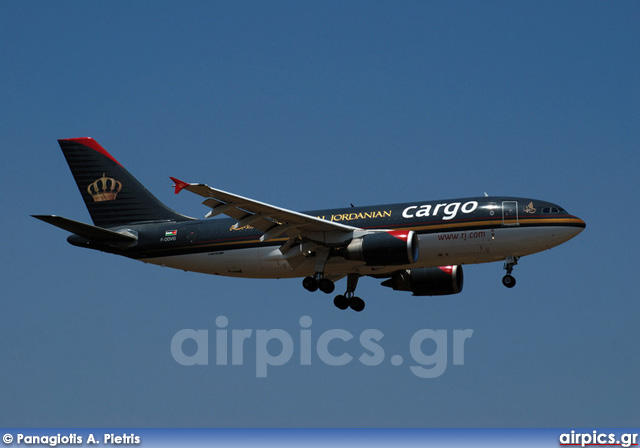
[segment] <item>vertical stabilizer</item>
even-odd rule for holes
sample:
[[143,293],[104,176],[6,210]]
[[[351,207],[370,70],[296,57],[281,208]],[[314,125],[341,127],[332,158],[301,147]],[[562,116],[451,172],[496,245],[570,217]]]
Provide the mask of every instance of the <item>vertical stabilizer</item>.
[[175,212],[161,202],[152,194],[94,139],[87,137],[83,138],[63,139],[58,141],[73,175],[94,224],[100,227],[107,227],[153,221],[183,221],[191,219]]

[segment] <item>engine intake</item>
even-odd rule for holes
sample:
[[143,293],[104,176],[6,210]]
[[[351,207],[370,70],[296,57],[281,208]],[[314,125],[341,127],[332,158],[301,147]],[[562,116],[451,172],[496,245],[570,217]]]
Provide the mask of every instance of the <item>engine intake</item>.
[[398,271],[389,279],[381,283],[384,286],[390,287],[395,290],[406,291],[411,291],[414,296],[428,296],[456,294],[462,291],[464,278],[462,266],[457,265],[455,266],[447,266],[427,268],[421,268]]
[[402,265],[415,263],[418,258],[418,238],[414,231],[390,231],[371,234],[352,240],[346,248],[345,253],[345,258],[351,260],[364,261],[368,266],[391,265]]

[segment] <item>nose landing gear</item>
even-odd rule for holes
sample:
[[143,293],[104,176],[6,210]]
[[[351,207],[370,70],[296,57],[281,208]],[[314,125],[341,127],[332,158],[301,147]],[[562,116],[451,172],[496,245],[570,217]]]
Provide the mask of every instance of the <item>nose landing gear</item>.
[[519,257],[510,256],[505,260],[504,268],[508,273],[502,278],[502,282],[505,287],[509,288],[513,288],[516,284],[516,280],[511,274],[515,265],[517,264]]

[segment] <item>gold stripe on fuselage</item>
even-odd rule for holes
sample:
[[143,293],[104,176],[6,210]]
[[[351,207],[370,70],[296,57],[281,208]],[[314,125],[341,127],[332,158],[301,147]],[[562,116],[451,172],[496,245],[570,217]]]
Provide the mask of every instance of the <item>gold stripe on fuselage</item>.
[[[417,226],[411,226],[393,227],[393,230],[412,230],[419,233],[420,231],[427,230],[453,231],[463,227],[486,228],[503,228],[503,219],[493,219],[491,220],[484,220],[470,221],[458,223],[448,223]],[[517,223],[513,220],[516,225],[506,226],[506,228],[517,228],[519,224],[539,224],[543,225],[572,224],[580,225],[584,222],[578,218],[573,217],[569,218],[521,218]],[[214,242],[204,245],[191,246],[200,250],[210,248],[213,250],[222,246],[259,244],[260,240],[258,236],[251,239],[221,242]],[[280,237],[269,240],[269,243],[285,242],[290,238],[286,237]],[[151,251],[154,252],[164,251],[167,249],[164,248]],[[187,248],[184,246],[180,247],[172,248],[177,250]],[[366,230],[368,228],[362,227]]]
[[[424,230],[456,230],[462,227],[467,227],[471,226],[475,227],[479,226],[482,228],[502,228],[503,224],[503,219],[494,219],[492,220],[486,220],[470,221],[459,223],[451,223],[435,224],[420,226],[406,226],[395,228],[393,230],[413,230],[417,232]],[[513,225],[507,225],[506,228],[511,228],[516,227],[520,224],[537,224],[546,225],[569,224],[583,224],[583,221],[578,218],[522,218],[517,221],[514,219],[508,219],[507,224],[513,223]]]

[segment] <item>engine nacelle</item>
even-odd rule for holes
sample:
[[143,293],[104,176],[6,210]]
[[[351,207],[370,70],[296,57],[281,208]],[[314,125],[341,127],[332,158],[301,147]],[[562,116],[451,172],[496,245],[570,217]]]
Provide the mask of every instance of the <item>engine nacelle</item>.
[[389,279],[381,283],[384,286],[390,287],[395,290],[407,291],[411,291],[414,296],[427,296],[455,294],[461,292],[463,288],[463,271],[462,266],[457,265],[455,266],[447,266],[428,268],[423,268],[404,270],[397,272]]
[[418,258],[418,238],[414,231],[389,231],[369,234],[359,238],[352,240],[345,250],[344,257],[350,260],[364,261],[368,266],[400,265],[411,264],[416,262]]

